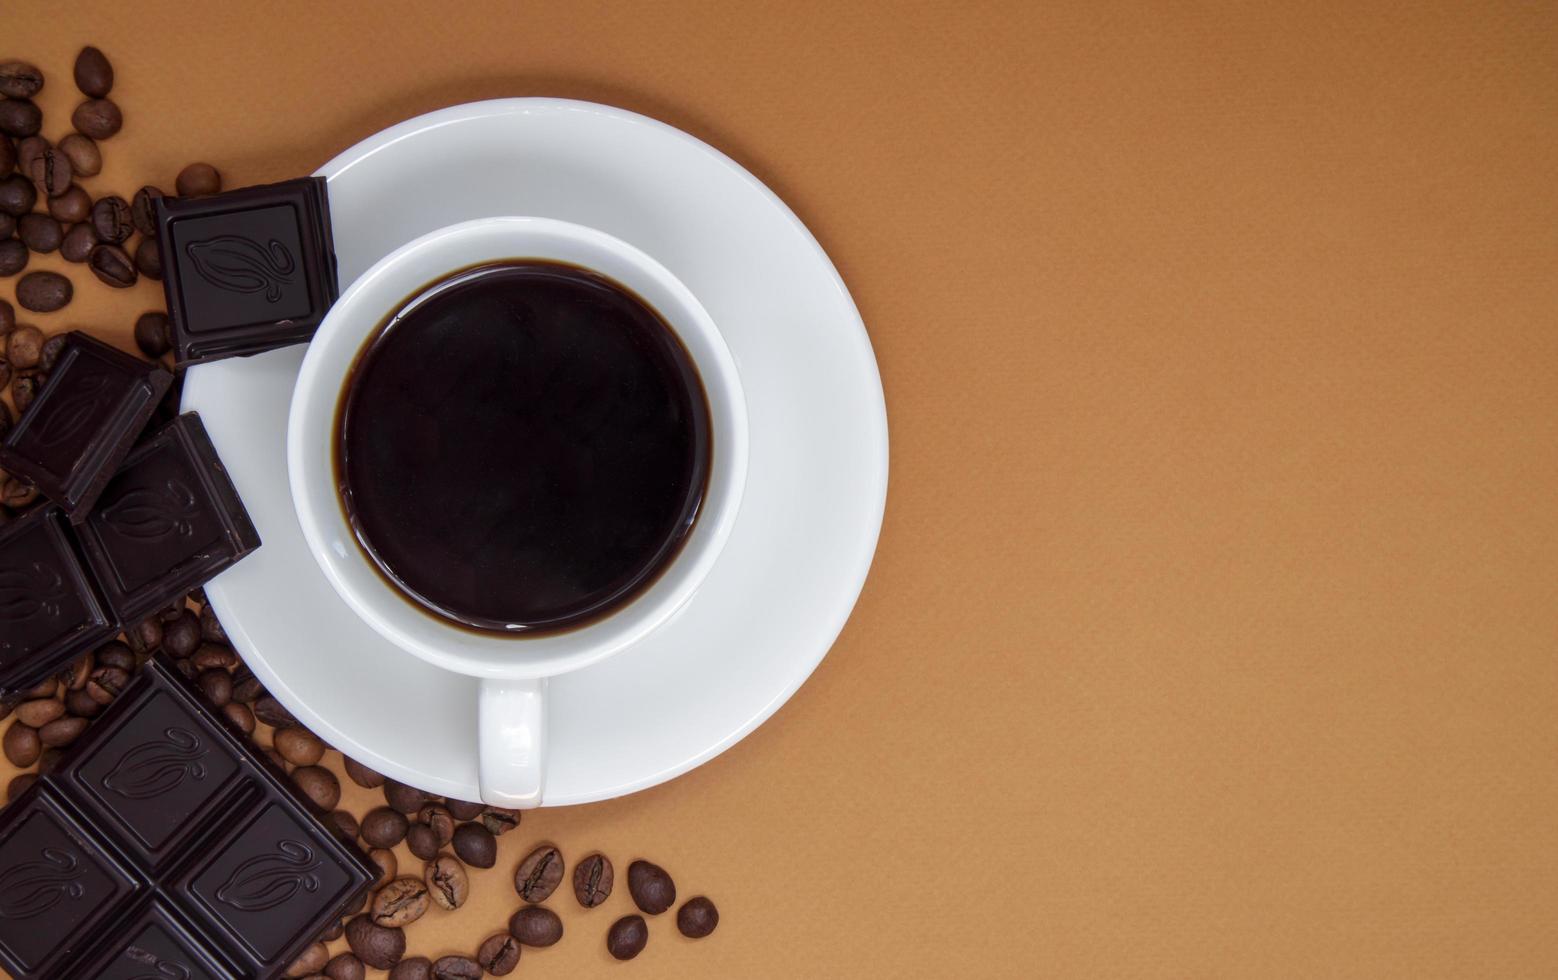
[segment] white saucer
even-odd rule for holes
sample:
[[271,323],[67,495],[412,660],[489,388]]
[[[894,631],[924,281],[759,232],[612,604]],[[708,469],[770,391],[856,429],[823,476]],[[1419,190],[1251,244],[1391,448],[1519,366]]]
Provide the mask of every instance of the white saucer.
[[[692,290],[718,324],[737,362],[747,393],[751,438],[747,488],[735,529],[709,577],[680,615],[636,646],[604,662],[550,681],[549,752],[543,805],[579,804],[623,795],[665,781],[714,757],[763,722],[797,690],[831,646],[856,601],[876,546],[885,502],[888,448],[884,402],[875,359],[855,305],[826,254],[792,212],[750,173],[708,145],[662,123],[618,109],[565,99],[510,99],[453,107],[404,122],[357,144],[325,166],[342,288],[398,245],[438,227],[491,214],[540,215],[596,227],[639,247],[662,262]],[[182,407],[200,412],[263,540],[263,547],[205,588],[234,644],[269,690],[303,722],[334,746],[386,775],[439,794],[476,800],[475,681],[431,666],[385,642],[340,601],[307,551],[289,496],[285,440],[290,397],[304,347],[190,368]]]

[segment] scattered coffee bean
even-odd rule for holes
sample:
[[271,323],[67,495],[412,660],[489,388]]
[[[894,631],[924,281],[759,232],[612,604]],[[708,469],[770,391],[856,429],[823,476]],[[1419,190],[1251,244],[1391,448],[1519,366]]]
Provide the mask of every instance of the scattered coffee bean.
[[559,916],[549,909],[539,906],[528,906],[520,909],[514,913],[509,922],[509,933],[522,944],[533,947],[550,947],[561,939],[563,934],[563,925]]
[[106,99],[90,99],[77,106],[71,117],[72,124],[77,131],[95,140],[102,140],[111,137],[121,130],[123,123],[121,110],[113,101]]
[[[46,254],[57,250],[63,242],[64,230],[59,221],[46,214],[34,212],[23,216],[17,221],[17,232],[20,239],[32,252]],[[31,273],[30,276],[57,275],[56,273]],[[25,308],[26,302],[21,300],[19,295],[18,300]],[[22,288],[19,281],[18,292]],[[24,277],[22,283],[28,278]]]
[[457,856],[468,865],[484,869],[493,867],[496,861],[497,845],[494,835],[479,823],[469,822],[460,825],[453,831],[453,847]]
[[[20,510],[30,506],[38,499],[39,493],[35,485],[16,477],[10,477],[0,487],[0,503],[14,510]],[[12,382],[12,397],[18,412],[24,413],[31,402],[35,392],[35,378],[19,377]]]
[[32,211],[37,199],[37,192],[32,182],[21,174],[12,174],[0,180],[0,210],[17,217]]
[[[0,390],[10,383],[12,376],[11,364],[0,355]],[[0,413],[0,440],[4,439],[9,433],[13,424],[8,407],[5,412]],[[8,512],[1,512],[8,520],[11,516]],[[5,405],[1,401],[0,405]]]
[[252,703],[265,694],[262,683],[257,679],[247,667],[241,665],[234,674],[234,699],[246,703]]
[[295,978],[306,977],[320,972],[328,962],[329,954],[323,943],[316,942],[305,949],[285,970],[285,976]]
[[370,914],[374,923],[380,926],[394,928],[403,927],[421,918],[427,911],[430,899],[427,885],[416,877],[400,877],[392,881],[377,892],[372,901]]
[[41,195],[52,196],[64,194],[72,185],[73,171],[70,161],[64,153],[51,146],[45,145],[29,162],[25,175],[33,181]]
[[115,288],[130,288],[138,279],[138,272],[130,255],[116,244],[97,244],[89,253],[88,265],[95,276],[106,285]]
[[369,858],[379,869],[379,876],[374,882],[372,887],[379,888],[397,876],[398,868],[398,860],[393,851],[386,847],[374,847],[369,853]]
[[388,980],[432,980],[432,962],[425,957],[419,957],[406,958],[398,964],[389,973]]
[[42,681],[24,693],[23,698],[30,699],[47,698],[55,695],[59,688],[57,679],[51,676]]
[[105,705],[95,700],[92,694],[92,686],[89,682],[88,688],[80,691],[68,691],[65,696],[64,705],[69,713],[78,717],[87,718],[94,717],[102,712]]
[[40,754],[37,766],[37,771],[40,776],[48,774],[54,770],[66,753],[63,747],[45,747]]
[[124,669],[113,666],[99,666],[92,673],[85,689],[88,695],[95,703],[105,706],[113,701],[130,682],[130,673]]
[[22,138],[37,134],[41,128],[42,113],[38,106],[26,98],[0,99],[0,132],[13,137]]
[[94,654],[88,653],[71,662],[68,666],[59,671],[57,676],[60,684],[68,690],[79,690],[84,688],[95,666]]
[[63,747],[72,744],[89,725],[88,719],[76,717],[62,717],[43,726],[38,731],[38,737],[41,744],[46,747]]
[[99,243],[95,231],[89,222],[81,222],[72,225],[65,233],[60,249],[60,255],[69,262],[80,263],[88,261],[92,251]]
[[[2,211],[0,211],[0,239],[7,239],[13,236],[16,230],[16,217]],[[0,140],[4,140],[4,137],[0,137]]]
[[17,148],[15,142],[8,136],[0,134],[0,175],[8,174],[17,166]]
[[585,908],[593,908],[603,903],[612,893],[614,882],[614,871],[612,863],[603,854],[595,853],[585,858],[576,865],[573,874],[573,886],[576,897],[580,905]]
[[0,277],[7,277],[15,275],[23,270],[28,263],[30,254],[25,244],[18,239],[11,238],[0,242]]
[[44,372],[52,372],[65,345],[67,338],[65,334],[55,334],[47,339],[43,345],[40,355],[39,369]]
[[0,64],[0,94],[11,99],[25,99],[30,98],[42,89],[44,82],[44,76],[38,68],[26,62],[11,60]]
[[37,779],[37,775],[33,773],[23,773],[12,778],[7,785],[6,797],[7,803],[12,802],[30,787]]
[[44,151],[52,146],[45,137],[35,135],[17,141],[14,152],[15,158],[14,166],[16,171],[24,176],[30,176],[31,168]]
[[371,789],[384,785],[385,777],[349,757],[343,757],[345,770],[348,776],[353,782],[362,787]]
[[338,921],[321,932],[318,938],[318,941],[329,943],[334,941],[342,936],[344,932],[344,923]]
[[520,822],[520,811],[493,807],[485,810],[479,821],[495,836],[501,836],[518,826]]
[[380,970],[387,970],[394,966],[404,955],[406,943],[403,930],[378,926],[366,915],[357,915],[349,921],[345,930],[345,936],[352,952],[368,966]]
[[492,976],[506,976],[516,968],[521,956],[521,945],[513,936],[504,933],[490,935],[479,947],[476,959],[480,967]]
[[86,46],[79,53],[74,64],[73,73],[76,85],[82,93],[92,98],[102,98],[108,95],[112,88],[114,80],[114,71],[109,61],[100,50],[92,46]]
[[648,861],[638,860],[629,865],[629,890],[634,902],[642,912],[652,915],[660,914],[675,905],[676,891],[672,878],[664,869]]
[[451,799],[446,799],[445,806],[455,820],[465,821],[478,819],[486,809],[485,804]]
[[254,706],[254,713],[260,721],[272,727],[281,728],[299,724],[292,714],[271,696],[266,695],[256,699]]
[[338,837],[347,843],[354,845],[360,829],[359,823],[356,817],[348,811],[343,809],[337,809],[329,815],[327,823],[335,829]]
[[609,929],[606,942],[608,952],[616,959],[624,961],[632,959],[641,953],[647,944],[648,935],[646,922],[642,916],[634,914],[619,918]]
[[132,221],[137,231],[149,237],[155,237],[157,233],[155,202],[164,196],[160,189],[150,184],[140,188],[133,197],[131,207]]
[[98,175],[101,171],[102,159],[100,150],[92,139],[80,133],[71,133],[60,141],[58,148],[70,162],[74,174],[79,177],[89,177]]
[[341,953],[331,959],[324,970],[325,976],[333,980],[364,980],[366,973],[365,964],[352,953]]
[[371,810],[361,819],[361,834],[365,842],[376,848],[392,848],[405,839],[409,826],[406,816],[389,807],[378,807]]
[[261,750],[271,764],[284,774],[288,773],[288,767],[285,761],[273,748],[266,747]]
[[432,968],[432,977],[436,980],[480,980],[483,974],[482,968],[473,960],[465,956],[452,955],[442,957],[434,962]]
[[424,860],[432,860],[438,855],[440,848],[436,835],[433,830],[424,824],[416,823],[409,827],[406,836],[406,845],[413,855]]
[[450,843],[455,833],[455,821],[449,810],[440,804],[430,803],[419,811],[415,818],[416,822],[426,825],[432,830],[440,848]]
[[340,801],[340,788],[338,780],[329,770],[316,765],[297,768],[290,774],[294,783],[303,793],[309,799],[322,810],[328,811],[336,808]]
[[15,707],[15,717],[24,724],[37,729],[65,714],[65,706],[58,700],[50,698],[25,701]]
[[92,223],[101,241],[117,245],[123,243],[134,230],[129,205],[123,198],[116,195],[100,198],[93,206],[91,213]]
[[187,660],[183,660],[175,661],[174,666],[178,673],[188,680],[193,681],[199,671]]
[[137,268],[140,274],[153,281],[162,281],[162,270],[160,248],[156,239],[152,238],[142,238],[137,244],[134,250],[133,257]]
[[[168,317],[163,312],[151,311],[142,314],[136,321],[134,327],[134,335],[137,346],[147,357],[155,359],[160,357],[171,349]],[[202,610],[201,623],[203,628],[207,610]],[[225,634],[221,641],[225,643]],[[204,628],[201,634],[204,638]]]
[[432,901],[444,910],[452,910],[462,907],[469,895],[469,878],[462,863],[451,855],[443,854],[428,862],[424,870],[424,879],[427,884]]
[[229,703],[222,708],[222,712],[229,722],[246,735],[251,735],[256,727],[254,714],[247,705],[235,701]]
[[24,370],[36,368],[40,362],[44,340],[43,334],[37,327],[23,324],[19,326],[6,337],[6,356],[14,368]]
[[[202,636],[207,642],[225,644],[229,643],[225,629],[219,621],[213,608],[209,605],[204,605],[199,614]],[[167,323],[166,317],[161,314],[155,314],[162,317],[163,323]],[[164,327],[164,334],[166,337],[166,327]]]
[[68,225],[87,219],[90,214],[92,202],[89,194],[78,185],[73,184],[62,193],[49,198],[47,205],[49,214],[58,221]]
[[[16,295],[18,304],[32,312],[44,313],[57,311],[69,303],[73,295],[73,288],[69,279],[59,273],[44,271],[35,271],[26,274],[17,282]],[[58,223],[44,215],[27,215],[28,219],[36,217],[53,226],[54,232],[60,232]],[[58,248],[58,240],[51,241],[52,247]]]
[[277,751],[289,762],[298,766],[312,766],[318,763],[324,755],[325,745],[320,739],[307,729],[297,726],[290,726],[277,730],[273,738],[273,744]]
[[524,901],[531,903],[542,903],[553,893],[562,880],[564,873],[564,861],[559,850],[551,845],[541,845],[524,858],[518,867],[515,878],[516,891]]
[[227,671],[219,668],[209,668],[200,672],[196,679],[197,684],[210,704],[218,708],[223,707],[231,701],[232,689],[232,677]]
[[698,939],[708,936],[716,929],[719,919],[718,910],[711,900],[702,895],[688,900],[677,912],[677,925],[680,932],[689,938]]
[[116,667],[128,672],[135,669],[135,658],[131,648],[124,643],[117,641],[111,641],[98,649],[94,655],[98,667]]
[[177,659],[181,659],[191,656],[200,645],[201,639],[198,619],[195,614],[187,610],[181,610],[177,618],[163,624],[162,647],[169,655]]
[[235,653],[229,648],[223,645],[207,643],[202,643],[189,658],[195,667],[202,670],[212,668],[231,669],[237,665],[238,659]]
[[388,804],[395,809],[409,816],[414,815],[435,798],[416,788],[401,783],[389,778],[384,784],[383,793]]
[[221,191],[221,180],[219,172],[211,165],[204,163],[193,163],[184,168],[176,177],[176,192],[181,197],[193,197],[213,195]]

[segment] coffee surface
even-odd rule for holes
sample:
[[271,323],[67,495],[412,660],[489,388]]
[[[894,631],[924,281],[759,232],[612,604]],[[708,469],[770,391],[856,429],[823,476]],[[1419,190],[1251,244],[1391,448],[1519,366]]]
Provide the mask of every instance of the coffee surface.
[[532,259],[465,269],[420,292],[387,320],[358,356],[342,396],[336,436],[336,468],[343,506],[361,545],[381,572],[406,596],[444,618],[481,631],[532,632],[577,627],[610,612],[642,591],[678,552],[701,507],[711,450],[706,399],[689,354],[657,312],[609,279],[577,267]]

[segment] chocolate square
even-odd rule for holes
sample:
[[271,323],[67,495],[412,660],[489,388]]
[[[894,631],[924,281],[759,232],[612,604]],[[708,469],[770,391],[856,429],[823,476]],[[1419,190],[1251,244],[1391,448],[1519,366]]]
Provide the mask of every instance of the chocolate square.
[[0,961],[15,976],[56,976],[76,945],[84,945],[87,936],[136,890],[135,882],[84,826],[80,825],[45,784],[30,790],[0,814]]
[[0,696],[12,696],[34,686],[71,659],[113,637],[118,628],[98,588],[74,546],[68,523],[59,507],[50,504],[0,529]]
[[35,399],[0,446],[0,468],[33,482],[45,496],[60,504],[76,523],[81,521],[143,429],[172,380],[171,373],[76,331],[68,334],[53,371]]
[[197,414],[187,412],[136,447],[107,486],[98,504],[78,531],[88,562],[97,576],[111,607],[124,623],[137,621],[205,582],[257,548],[261,542]]
[[253,354],[310,340],[338,293],[326,184],[322,178],[303,178],[198,198],[161,198],[156,205],[159,239],[162,248],[165,292],[178,362],[184,364]]
[[225,980],[235,974],[231,969],[222,965],[172,909],[154,899],[145,905],[127,925],[101,947],[101,952],[82,975],[97,980]]

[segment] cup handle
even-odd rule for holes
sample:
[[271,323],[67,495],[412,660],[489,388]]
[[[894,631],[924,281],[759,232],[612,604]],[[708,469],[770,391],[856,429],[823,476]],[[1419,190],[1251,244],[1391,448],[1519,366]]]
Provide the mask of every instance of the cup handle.
[[489,805],[515,809],[535,808],[541,803],[546,747],[546,679],[512,680],[487,678],[481,680],[478,705],[479,785],[482,801]]

